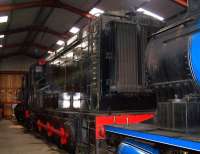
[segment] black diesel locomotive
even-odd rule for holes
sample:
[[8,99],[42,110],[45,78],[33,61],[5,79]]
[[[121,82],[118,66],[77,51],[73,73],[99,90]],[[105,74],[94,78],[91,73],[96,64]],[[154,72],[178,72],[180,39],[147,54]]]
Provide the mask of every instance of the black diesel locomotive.
[[71,39],[67,41],[65,48],[56,54],[48,58],[48,63],[33,65],[25,77],[21,96],[23,102],[16,107],[16,118],[27,127],[35,130],[39,132],[62,147],[67,149],[71,153],[112,153],[110,147],[115,147],[119,142],[121,137],[115,137],[115,141],[105,138],[105,133],[104,126],[116,124],[123,125],[139,123],[154,117],[154,112],[158,103],[158,121],[162,127],[177,129],[193,128],[199,125],[200,121],[199,116],[199,95],[200,75],[199,61],[200,55],[198,49],[198,45],[200,41],[199,28],[199,15],[195,13],[182,18],[177,22],[162,29],[156,32],[163,24],[149,17],[139,14],[130,13],[125,15],[126,16],[105,14],[93,21],[78,34]]
[[109,153],[105,141],[105,136],[104,125],[109,124],[129,124],[138,123],[153,118],[156,107],[156,96],[146,85],[144,63],[144,55],[149,36],[160,28],[161,23],[150,17],[135,13],[129,13],[125,15],[106,14],[94,20],[78,34],[68,40],[64,49],[53,56],[50,56],[47,64],[36,64],[31,67],[24,79],[23,89],[21,95],[23,103],[19,104],[15,110],[16,118],[30,129],[36,130],[66,149],[71,153]]

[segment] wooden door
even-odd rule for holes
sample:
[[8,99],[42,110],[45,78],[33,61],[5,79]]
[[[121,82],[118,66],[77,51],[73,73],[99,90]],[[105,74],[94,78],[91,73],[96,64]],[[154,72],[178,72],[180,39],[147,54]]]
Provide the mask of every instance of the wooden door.
[[3,109],[3,116],[6,118],[11,118],[13,113],[13,107],[18,103],[17,98],[19,92],[20,92],[22,84],[22,81],[23,73],[19,73],[11,72],[13,73],[7,72],[0,72],[0,103]]

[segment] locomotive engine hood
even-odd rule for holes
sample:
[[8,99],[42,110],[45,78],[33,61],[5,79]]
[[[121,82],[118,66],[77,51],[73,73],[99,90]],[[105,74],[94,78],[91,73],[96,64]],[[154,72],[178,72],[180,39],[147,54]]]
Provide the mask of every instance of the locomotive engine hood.
[[188,9],[187,17],[186,17],[180,21],[177,21],[176,23],[162,29],[156,33],[151,36],[153,36],[150,41],[147,47],[145,60],[146,64],[146,78],[149,86],[162,92],[169,94],[169,98],[174,98],[175,95],[179,95],[179,97],[183,97],[189,94],[199,93],[200,87],[200,46],[199,48],[200,40],[200,14],[193,7],[193,3],[198,4],[200,2],[193,1],[189,1],[189,5],[192,7]]

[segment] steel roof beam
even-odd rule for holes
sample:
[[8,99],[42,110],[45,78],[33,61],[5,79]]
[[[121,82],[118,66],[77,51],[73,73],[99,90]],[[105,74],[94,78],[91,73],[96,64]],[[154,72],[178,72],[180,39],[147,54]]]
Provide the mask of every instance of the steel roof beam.
[[86,11],[80,9],[68,4],[64,3],[59,0],[38,0],[36,1],[26,2],[11,4],[1,4],[0,7],[0,12],[5,12],[12,11],[20,9],[30,8],[39,7],[50,7],[64,9],[71,12],[79,15],[90,19],[93,18],[94,18],[94,16],[90,14]]
[[34,59],[39,59],[35,57],[21,52],[15,52],[13,53],[9,53],[4,55],[0,55],[0,60],[3,59],[12,57],[17,56],[18,56],[22,55],[27,56]]
[[13,52],[15,53],[9,53],[4,55],[0,55],[0,59],[8,58],[21,55],[25,55],[24,54],[17,52]]
[[50,51],[48,50],[54,51],[54,49],[52,48],[50,48],[46,46],[36,43],[32,43],[26,42],[24,43],[26,44],[22,43],[8,44],[3,46],[2,48],[15,48],[23,46],[35,47],[42,50],[43,51]]
[[66,39],[68,36],[72,36],[68,33],[64,32],[65,33],[60,33],[51,29],[47,27],[43,27],[34,25],[35,26],[29,26],[18,28],[12,29],[1,31],[0,30],[0,35],[11,35],[11,34],[23,32],[28,31],[37,31],[51,34],[58,37],[62,39]]

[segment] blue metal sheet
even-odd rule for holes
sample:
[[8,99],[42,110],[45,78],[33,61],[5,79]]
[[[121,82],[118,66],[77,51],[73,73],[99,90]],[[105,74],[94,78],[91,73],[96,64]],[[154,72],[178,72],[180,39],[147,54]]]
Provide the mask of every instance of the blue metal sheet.
[[128,140],[125,140],[121,143],[120,144],[118,149],[118,153],[116,154],[148,154],[146,153],[151,154],[160,154],[159,150],[154,148],[154,147],[151,146],[146,144],[137,142],[132,140],[126,139]]
[[199,32],[191,35],[190,44],[189,54],[190,60],[190,66],[194,77],[198,85],[200,85],[200,50],[199,46],[200,42],[200,34]]
[[114,127],[112,126],[105,126],[106,131],[109,132],[113,133],[130,137],[138,139],[140,139],[152,142],[163,144],[179,148],[186,149],[194,151],[196,151],[200,152],[200,142],[195,142],[187,140],[180,139],[169,137],[158,135],[147,133],[137,131]]

